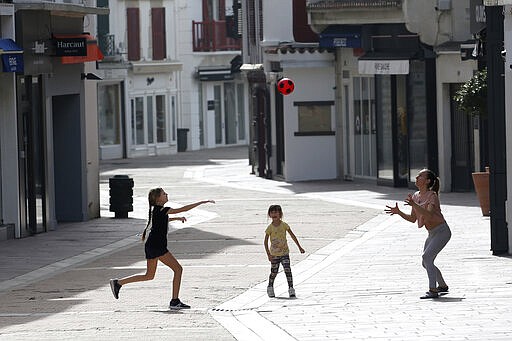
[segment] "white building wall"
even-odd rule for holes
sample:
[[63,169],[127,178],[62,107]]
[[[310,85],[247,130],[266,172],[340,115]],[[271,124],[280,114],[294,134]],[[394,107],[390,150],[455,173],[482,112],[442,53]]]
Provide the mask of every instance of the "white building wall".
[[[283,106],[284,106],[285,160],[284,174],[287,181],[294,181],[328,179],[333,179],[337,177],[336,150],[336,136],[294,136],[294,132],[298,132],[298,107],[293,105],[294,102],[305,101],[334,101],[334,89],[335,81],[332,67],[314,68],[303,68],[286,69],[282,76],[292,78],[295,84],[295,89],[293,93],[284,97]],[[332,108],[331,121],[333,132],[336,128],[335,123],[335,108],[333,104]]]
[[468,35],[469,31],[469,1],[459,1],[455,0],[447,1],[443,1],[443,4],[447,4],[449,8],[447,9],[440,5],[438,0],[405,0],[403,4],[404,15],[406,22],[406,26],[408,30],[419,34],[421,41],[429,45],[436,46],[448,41],[459,41],[469,39]]
[[473,72],[477,69],[477,64],[475,60],[461,61],[460,52],[439,54],[436,63],[436,67],[437,111],[438,115],[437,126],[438,133],[439,177],[444,181],[441,181],[441,191],[451,191],[451,153],[452,149],[451,138],[451,112],[449,87],[450,83],[463,83],[469,80],[473,76]]
[[273,0],[263,0],[263,41],[259,44],[262,46],[273,46],[277,45],[281,42],[294,42],[293,31],[293,17],[292,13],[293,9],[293,0],[281,0],[277,1]]

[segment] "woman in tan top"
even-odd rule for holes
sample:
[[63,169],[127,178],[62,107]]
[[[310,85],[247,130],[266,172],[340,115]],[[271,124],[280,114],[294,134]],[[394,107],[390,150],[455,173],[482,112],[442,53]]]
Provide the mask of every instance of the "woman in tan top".
[[413,194],[409,194],[405,201],[406,205],[412,206],[411,213],[407,214],[401,211],[396,202],[394,207],[390,206],[386,206],[385,212],[392,215],[397,214],[404,219],[413,223],[417,222],[419,228],[425,226],[428,232],[428,236],[424,245],[423,260],[422,265],[426,269],[429,281],[429,291],[419,298],[425,299],[428,298],[437,298],[440,292],[448,292],[448,287],[442,276],[440,270],[434,265],[434,261],[439,252],[442,250],[451,238],[451,232],[441,212],[438,191],[439,193],[439,179],[431,170],[423,169],[417,174],[415,183],[418,191]]

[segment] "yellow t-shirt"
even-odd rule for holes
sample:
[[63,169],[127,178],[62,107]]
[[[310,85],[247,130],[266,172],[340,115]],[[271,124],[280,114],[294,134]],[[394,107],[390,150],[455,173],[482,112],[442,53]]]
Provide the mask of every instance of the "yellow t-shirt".
[[271,223],[267,228],[265,232],[269,237],[271,245],[270,246],[270,254],[273,256],[283,256],[289,254],[289,250],[286,237],[286,232],[290,229],[289,225],[282,221],[279,226],[275,226]]

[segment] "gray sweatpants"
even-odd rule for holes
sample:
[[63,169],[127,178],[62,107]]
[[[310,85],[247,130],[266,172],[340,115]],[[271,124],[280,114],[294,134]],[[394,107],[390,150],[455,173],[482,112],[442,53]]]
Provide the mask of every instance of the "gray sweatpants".
[[439,269],[434,265],[434,261],[438,254],[447,244],[451,237],[451,232],[449,227],[446,222],[428,231],[428,236],[425,242],[422,258],[422,266],[426,269],[429,281],[429,288],[436,288],[438,283],[441,286],[447,286]]

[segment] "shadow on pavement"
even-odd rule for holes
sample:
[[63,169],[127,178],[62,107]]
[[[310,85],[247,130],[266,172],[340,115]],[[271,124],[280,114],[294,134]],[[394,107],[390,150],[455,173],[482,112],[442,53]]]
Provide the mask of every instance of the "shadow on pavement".
[[[1,329],[13,325],[18,325],[40,320],[55,314],[81,314],[84,307],[108,305],[102,308],[94,308],[94,312],[113,308],[108,302],[115,303],[108,286],[109,279],[144,273],[145,269],[145,262],[143,244],[138,242],[118,252],[114,252],[79,267],[66,269],[66,271],[50,278],[42,280],[26,286],[21,286],[0,294],[0,337],[2,333]],[[180,263],[188,259],[206,258],[213,253],[217,253],[229,247],[256,244],[252,242],[220,234],[203,231],[193,228],[184,228],[168,235],[168,248]],[[162,269],[167,267],[159,261],[155,280],[130,284],[126,287],[133,289],[139,289],[146,287],[153,287],[148,293],[154,295],[155,286],[161,285],[162,277]],[[92,292],[102,287],[106,288],[100,302],[93,302],[99,298]],[[119,299],[130,300],[135,299],[136,290],[124,295]],[[170,282],[166,278],[164,287],[156,290],[167,290],[171,287]],[[182,312],[158,309],[157,312],[173,314]],[[185,272],[191,272],[185,267]],[[183,285],[187,283],[185,278]]]

